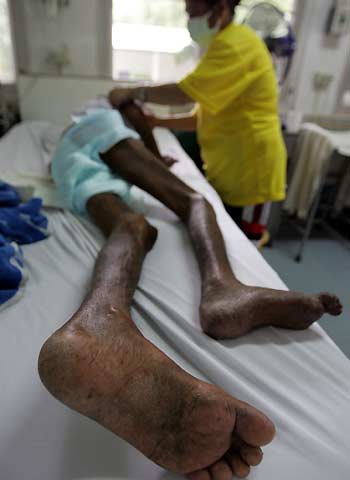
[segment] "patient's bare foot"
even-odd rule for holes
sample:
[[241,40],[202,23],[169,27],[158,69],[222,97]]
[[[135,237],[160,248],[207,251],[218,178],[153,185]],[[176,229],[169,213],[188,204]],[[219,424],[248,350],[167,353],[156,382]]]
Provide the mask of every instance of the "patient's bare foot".
[[[156,463],[172,471],[188,475],[190,480],[227,480],[232,478],[232,473],[241,478],[247,476],[251,466],[257,466],[263,458],[260,447],[272,441],[275,431],[273,424],[265,415],[247,404],[232,397],[219,388],[199,381],[185,372],[143,337],[132,325],[127,313],[113,311],[106,314],[115,318],[114,326],[107,331],[91,333],[80,327],[67,326],[54,334],[43,347],[39,359],[39,371],[42,381],[53,395],[73,409],[93,419],[127,441]],[[73,325],[79,325],[83,311],[73,316]]]
[[340,315],[342,311],[342,306],[337,296],[326,293],[311,295],[299,293],[245,286],[234,279],[230,279],[223,282],[219,282],[204,289],[200,308],[202,329],[209,335],[216,339],[236,338],[248,333],[254,329],[265,326],[271,326],[289,329],[300,330],[306,329],[324,314],[328,313],[334,316]]

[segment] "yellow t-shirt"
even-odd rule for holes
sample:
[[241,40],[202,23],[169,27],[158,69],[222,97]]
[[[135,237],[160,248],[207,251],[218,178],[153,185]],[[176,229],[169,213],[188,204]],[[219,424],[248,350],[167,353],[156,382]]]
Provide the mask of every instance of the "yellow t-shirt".
[[226,204],[233,206],[244,206],[283,200],[285,196],[286,172],[286,151],[282,135],[278,113],[278,88],[273,64],[269,53],[264,43],[250,28],[232,23],[214,37],[206,53],[194,71],[179,83],[179,87],[198,103],[198,137],[207,178]]

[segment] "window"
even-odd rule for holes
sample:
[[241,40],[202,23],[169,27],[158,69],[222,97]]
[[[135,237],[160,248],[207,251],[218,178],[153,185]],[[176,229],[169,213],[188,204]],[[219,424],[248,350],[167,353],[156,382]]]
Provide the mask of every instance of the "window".
[[[198,49],[191,41],[187,28],[187,19],[184,0],[135,0],[129,1],[113,0],[113,33],[112,37],[113,49],[113,78],[118,80],[162,82],[177,81],[193,69],[198,59]],[[260,0],[242,0],[241,6],[237,8],[236,21],[241,23],[252,6],[262,1]],[[296,0],[268,0],[268,2],[276,6],[286,13],[292,16]]]
[[14,83],[15,77],[15,72],[12,43],[9,12],[8,5],[8,0],[0,0],[0,83]]
[[197,59],[197,50],[193,45],[186,27],[187,19],[183,0],[134,0],[126,2],[121,0],[113,0],[113,33],[112,37],[113,49],[113,77],[120,80],[145,81],[161,82],[178,80],[194,67]]

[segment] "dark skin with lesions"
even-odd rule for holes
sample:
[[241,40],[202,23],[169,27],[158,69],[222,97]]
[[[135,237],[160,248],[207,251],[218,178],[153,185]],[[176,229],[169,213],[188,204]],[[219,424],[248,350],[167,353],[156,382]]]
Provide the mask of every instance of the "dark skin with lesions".
[[[41,350],[39,361],[39,374],[47,389],[58,399],[71,408],[94,420],[128,442],[157,464],[167,469],[187,476],[188,480],[231,480],[233,475],[239,478],[246,477],[252,468],[260,464],[263,457],[261,447],[271,442],[275,434],[274,425],[263,413],[214,386],[198,380],[181,369],[163,353],[142,336],[131,319],[130,308],[145,257],[156,242],[157,232],[142,215],[134,213],[116,196],[108,192],[91,197],[87,206],[90,217],[104,233],[106,242],[97,259],[90,288],[80,308],[67,323],[50,337]],[[212,207],[206,200],[171,173],[166,166],[138,140],[125,140],[101,156],[108,166],[119,175],[148,192],[177,214],[188,230],[200,268],[202,280],[201,323],[204,331],[215,338],[236,338],[255,328],[271,325],[284,328],[306,328],[326,311],[337,314],[341,308],[338,299],[328,294],[308,295],[247,287],[236,279],[227,258],[224,242]]]
[[169,156],[162,156],[159,150],[153,134],[152,130],[149,125],[147,118],[140,106],[133,101],[129,101],[119,107],[119,110],[122,115],[124,120],[126,124],[135,130],[140,136],[144,145],[155,157],[160,159],[165,165],[169,167],[176,163],[176,159]]
[[147,149],[142,142],[135,140],[127,140],[109,150],[102,158],[108,166],[126,180],[151,194],[174,212],[184,222],[188,229],[201,272],[202,284],[201,319],[203,330],[211,336],[217,338],[236,338],[256,328],[267,325],[291,329],[306,329],[326,312],[335,315],[341,314],[341,306],[337,297],[326,293],[311,295],[245,286],[235,277],[228,260],[222,235],[218,227],[214,210],[206,200],[170,172]]

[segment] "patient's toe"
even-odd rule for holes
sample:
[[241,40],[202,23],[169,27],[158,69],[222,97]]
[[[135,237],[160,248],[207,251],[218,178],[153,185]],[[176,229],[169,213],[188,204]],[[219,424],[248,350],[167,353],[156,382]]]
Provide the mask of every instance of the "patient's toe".
[[341,303],[339,299],[336,295],[334,295],[327,293],[321,293],[319,297],[324,307],[326,313],[328,313],[334,316],[337,316],[341,314],[343,308]]
[[214,480],[232,480],[232,476],[233,474],[232,469],[226,461],[222,460],[221,460],[215,464],[211,467],[210,468],[211,479]]
[[234,475],[239,478],[245,478],[249,475],[250,471],[250,467],[245,463],[239,455],[239,454],[231,451],[227,453],[227,458]]
[[258,447],[253,447],[248,445],[244,445],[240,448],[239,452],[241,457],[244,461],[247,464],[251,466],[255,466],[259,465],[262,461],[263,457],[263,453],[261,449]]
[[208,470],[203,470],[196,472],[189,475],[186,477],[190,480],[211,480],[211,476]]

